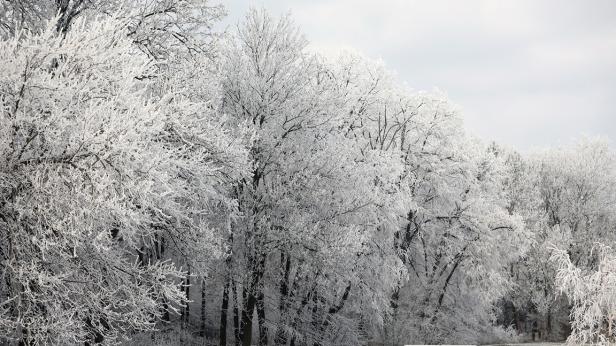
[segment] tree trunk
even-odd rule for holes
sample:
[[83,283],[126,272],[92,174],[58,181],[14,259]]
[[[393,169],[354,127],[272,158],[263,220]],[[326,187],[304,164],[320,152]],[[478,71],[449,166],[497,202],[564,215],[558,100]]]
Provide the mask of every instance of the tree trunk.
[[252,321],[255,308],[257,304],[257,299],[262,293],[262,289],[261,280],[264,275],[266,254],[261,253],[257,253],[251,261],[253,264],[249,287],[244,289],[244,302],[241,317],[240,330],[240,338],[242,341],[242,345],[247,346],[251,346],[252,336]]
[[205,275],[202,279],[201,288],[201,306],[200,327],[200,335],[203,339],[205,337],[206,321],[206,280]]
[[547,312],[546,331],[544,338],[547,340],[550,338],[552,326],[552,318],[550,308],[548,308]]
[[279,319],[278,327],[276,332],[275,341],[275,345],[286,345],[288,339],[286,333],[284,329],[285,318],[287,317],[287,303],[289,292],[289,283],[288,283],[290,272],[290,267],[291,265],[289,256],[285,256],[284,251],[281,255],[281,265],[284,269],[283,275],[281,276],[280,285]]
[[163,300],[163,305],[162,303],[163,309],[163,321],[166,322],[170,322],[170,316],[168,303],[166,299],[164,297]]
[[190,278],[191,272],[189,267],[186,279],[185,298],[185,304],[186,304],[184,320],[186,326],[189,324],[190,314],[190,302],[189,304],[190,298]]
[[266,346],[268,343],[268,336],[267,327],[265,323],[265,316],[264,295],[261,289],[257,297],[257,302],[256,304],[258,321],[259,333],[259,346]]
[[[313,285],[311,289],[307,292],[305,296],[302,298],[300,307],[296,311],[295,316],[291,324],[291,329],[294,333],[292,335],[290,345],[295,346],[297,339],[295,332],[300,321],[300,317],[304,309],[310,301],[312,295],[316,293],[316,287],[318,280],[319,272],[314,276],[313,280]],[[293,283],[291,293],[291,298],[295,294],[292,292],[296,292],[299,284],[299,280],[296,280],[300,276],[296,273],[296,278]],[[308,276],[305,277],[308,279]]]
[[231,282],[232,287],[233,305],[233,319],[234,337],[235,345],[238,346],[240,345],[240,315],[239,310],[237,285],[233,282]]
[[219,331],[220,336],[219,345],[226,346],[227,328],[227,316],[229,297],[229,280],[228,278],[224,285],[221,311],[220,328],[220,333]]
[[243,346],[251,346],[252,330],[252,319],[256,302],[256,298],[252,292],[248,292],[245,300],[243,305],[243,309],[241,315],[241,322],[240,337]]
[[338,304],[334,305],[329,308],[328,313],[325,318],[320,328],[320,330],[325,331],[326,329],[329,325],[331,317],[338,313],[344,306],[349,296],[350,291],[352,283],[350,281],[349,283],[346,287],[342,296]]

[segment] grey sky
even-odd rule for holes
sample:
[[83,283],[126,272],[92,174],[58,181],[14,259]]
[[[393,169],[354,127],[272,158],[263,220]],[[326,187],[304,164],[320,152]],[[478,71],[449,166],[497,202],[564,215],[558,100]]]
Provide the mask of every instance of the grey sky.
[[583,135],[602,135],[614,141],[616,137],[616,1],[608,0],[508,0],[449,0],[371,0],[231,0],[226,3],[231,16],[224,22],[234,23],[240,20],[250,6],[266,7],[274,16],[290,12],[315,49],[330,55],[342,49],[351,48],[375,59],[381,58],[400,80],[417,90],[429,90],[437,87],[447,93],[462,109],[467,129],[481,137],[526,150],[532,147],[565,144]]

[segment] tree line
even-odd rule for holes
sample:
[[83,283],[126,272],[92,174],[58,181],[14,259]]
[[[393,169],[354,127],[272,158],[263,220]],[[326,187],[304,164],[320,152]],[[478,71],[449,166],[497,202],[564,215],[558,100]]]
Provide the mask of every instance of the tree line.
[[613,250],[615,156],[604,139],[584,139],[572,146],[525,154],[495,143],[485,143],[464,132],[460,111],[442,92],[415,92],[401,83],[380,63],[350,52],[330,60],[306,49],[307,41],[289,16],[274,19],[264,10],[251,10],[234,31],[218,32],[215,25],[225,15],[224,7],[201,0],[72,0],[8,1],[0,3],[0,300],[0,340],[8,344],[143,344],[306,345],[509,342],[523,339],[560,340],[568,337],[575,342],[613,341]]

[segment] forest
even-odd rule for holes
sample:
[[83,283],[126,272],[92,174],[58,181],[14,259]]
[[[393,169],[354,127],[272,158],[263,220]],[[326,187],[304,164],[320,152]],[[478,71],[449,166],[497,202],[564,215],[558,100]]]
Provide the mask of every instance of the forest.
[[290,16],[274,17],[264,9],[252,9],[239,24],[226,31],[216,29],[227,10],[221,5],[202,0],[0,0],[0,345],[386,345],[460,343],[512,343],[532,340],[606,344],[616,342],[616,257],[614,225],[616,220],[616,157],[607,139],[587,137],[565,146],[524,153],[498,143],[484,141],[465,132],[462,111],[441,92],[411,90],[380,62],[351,52],[330,59],[306,49],[308,42]]

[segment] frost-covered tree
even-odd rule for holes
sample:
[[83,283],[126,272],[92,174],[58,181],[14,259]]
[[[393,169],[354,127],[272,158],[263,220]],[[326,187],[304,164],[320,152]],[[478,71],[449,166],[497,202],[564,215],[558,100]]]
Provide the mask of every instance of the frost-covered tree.
[[613,342],[613,284],[616,160],[606,141],[585,140],[572,147],[524,155],[493,143],[487,145],[464,132],[460,110],[442,92],[416,92],[397,81],[384,65],[348,52],[331,61],[306,50],[307,42],[289,17],[274,19],[264,10],[251,10],[235,32],[223,36],[212,29],[224,8],[204,0],[10,0],[0,2],[0,211],[0,340],[25,344],[153,342],[188,343],[194,338],[216,339],[219,344],[334,345],[376,343],[477,343],[516,340],[516,332],[554,340],[567,333],[571,311],[572,342]]
[[[26,32],[35,33],[40,31],[48,20],[54,21],[56,32],[63,34],[72,30],[73,22],[78,19],[89,21],[98,17],[112,16],[124,23],[115,29],[124,33],[137,49],[157,62],[147,74],[136,78],[152,80],[147,89],[152,98],[161,98],[173,94],[174,107],[185,107],[190,114],[180,111],[172,126],[174,132],[195,128],[204,136],[208,131],[219,132],[219,127],[229,130],[224,118],[218,115],[211,117],[202,117],[203,110],[213,114],[217,113],[220,105],[219,61],[216,57],[219,38],[223,36],[213,30],[213,26],[225,12],[220,4],[204,0],[139,0],[135,1],[117,0],[108,1],[88,0],[56,0],[26,1],[7,1],[0,4],[0,34],[10,37]],[[142,258],[169,259],[185,268],[189,274],[181,287],[188,303],[191,299],[191,283],[201,283],[205,289],[203,277],[207,275],[210,260],[215,252],[203,251],[188,242],[197,242],[198,237],[176,232],[166,236],[157,233],[153,249],[144,248]],[[228,226],[229,206],[235,204],[226,192],[227,201],[219,204],[209,203],[208,210],[210,217],[209,225],[214,233],[225,233]],[[181,133],[169,137],[170,141],[180,141],[198,148],[203,143],[194,143]],[[181,320],[185,323],[190,322],[190,303],[181,309]],[[223,167],[216,172],[229,178],[235,175],[230,167]],[[201,335],[205,332],[205,306],[201,303]],[[231,147],[237,147],[244,139],[240,132]],[[204,163],[195,161],[196,167]],[[170,316],[165,314],[164,319],[169,320]]]
[[205,0],[8,0],[0,3],[0,36],[9,37],[19,35],[24,31],[35,33],[45,29],[49,20],[53,20],[57,31],[63,33],[69,31],[74,21],[79,18],[92,18],[103,15],[112,15],[123,20],[127,25],[118,28],[124,32],[136,46],[153,58],[162,59],[180,53],[191,56],[213,53],[212,39],[217,36],[212,29],[213,24],[225,14],[224,9],[221,5]]
[[[241,301],[233,310],[242,317],[234,317],[235,338],[250,344],[253,310],[257,311],[260,345],[274,338],[276,344],[307,342],[322,344],[358,342],[357,323],[350,316],[382,319],[390,288],[382,279],[394,276],[389,282],[394,284],[403,271],[389,244],[392,238],[391,227],[386,227],[392,220],[394,182],[402,166],[379,150],[365,150],[363,143],[350,136],[345,124],[349,115],[330,73],[317,58],[303,51],[306,43],[287,17],[276,21],[263,12],[251,11],[228,51],[226,63],[227,76],[223,85],[227,113],[256,134],[251,149],[253,164],[252,179],[239,184],[237,192],[244,217],[234,225],[232,237],[234,252],[229,267],[229,278],[223,293],[221,337],[226,337],[226,314],[230,297]],[[385,265],[386,270],[376,270]]]
[[[408,267],[409,281],[401,280],[394,285],[391,297],[392,313],[385,337],[389,342],[402,342],[412,340],[419,342],[443,342],[455,340],[482,341],[475,338],[480,334],[489,339],[493,329],[492,313],[496,299],[504,294],[510,286],[505,266],[521,255],[528,244],[526,232],[518,216],[507,214],[501,192],[504,177],[502,159],[493,151],[487,149],[464,134],[455,107],[441,94],[412,92],[395,82],[382,65],[369,62],[356,55],[344,55],[336,67],[337,87],[347,100],[349,116],[344,125],[350,136],[360,139],[362,150],[378,150],[402,161],[403,169],[395,179],[400,192],[397,196],[397,203],[403,207],[397,210],[399,222],[395,230],[393,247],[399,259]],[[510,251],[515,243],[518,251]]]
[[518,288],[507,299],[513,304],[506,308],[508,317],[502,321],[505,325],[513,324],[521,332],[529,334],[534,338],[560,340],[569,333],[569,304],[557,291],[555,281],[557,270],[555,263],[548,260],[551,255],[550,246],[566,249],[575,265],[587,269],[593,268],[596,259],[588,254],[595,241],[613,245],[614,240],[610,226],[614,219],[614,156],[606,142],[599,139],[585,139],[568,148],[553,149],[534,154],[527,158],[518,160],[518,173],[511,174],[508,199],[512,209],[523,215],[526,224],[533,234],[533,245],[529,252],[517,263],[511,267],[511,275]]
[[557,272],[555,283],[559,292],[566,294],[572,303],[571,318],[572,333],[567,340],[569,344],[586,344],[590,343],[609,344],[614,343],[616,331],[614,327],[616,306],[616,257],[611,247],[597,243],[590,251],[590,255],[596,262],[595,268],[588,270],[580,268],[573,263],[568,253],[555,247],[549,248],[552,252],[551,260],[555,263]]
[[114,342],[136,331],[152,330],[158,320],[181,304],[182,297],[178,284],[185,274],[171,262],[161,260],[164,245],[156,240],[162,234],[170,241],[166,246],[182,251],[216,253],[216,241],[208,227],[209,205],[223,203],[220,185],[228,179],[240,179],[244,149],[213,122],[215,114],[205,103],[187,102],[181,93],[169,93],[152,98],[152,79],[142,78],[156,70],[149,57],[139,51],[121,28],[129,24],[113,17],[105,20],[76,20],[70,31],[58,36],[53,20],[38,34],[27,34],[1,41],[0,55],[6,63],[0,66],[0,192],[1,282],[0,331],[5,339],[18,339],[26,343],[42,343],[98,341]]
[[[399,318],[408,337],[426,342],[450,342],[454,340],[464,340],[468,342],[484,342],[496,337],[497,331],[493,326],[494,318],[493,312],[495,302],[511,288],[507,273],[508,265],[523,254],[528,245],[526,229],[518,216],[509,214],[500,195],[502,187],[502,163],[497,153],[478,145],[458,134],[445,132],[444,138],[449,141],[457,135],[460,147],[451,144],[439,145],[439,111],[438,107],[427,112],[435,120],[429,120],[428,131],[418,135],[419,148],[409,147],[409,175],[406,181],[410,186],[411,202],[406,216],[408,224],[399,232],[398,249],[410,269],[409,281],[395,299],[400,299],[405,308],[400,310]],[[446,109],[441,116],[447,117]]]

